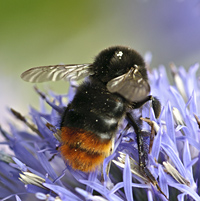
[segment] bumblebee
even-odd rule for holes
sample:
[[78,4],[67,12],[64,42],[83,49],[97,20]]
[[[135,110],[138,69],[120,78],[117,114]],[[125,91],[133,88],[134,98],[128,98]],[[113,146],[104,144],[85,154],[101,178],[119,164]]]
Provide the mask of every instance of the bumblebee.
[[141,132],[142,123],[133,117],[130,111],[142,107],[147,101],[151,100],[156,118],[160,115],[161,106],[158,99],[149,95],[150,90],[145,63],[141,55],[131,48],[122,46],[114,46],[103,50],[96,56],[93,63],[65,65],[60,65],[44,66],[32,68],[22,73],[21,78],[26,81],[36,83],[49,81],[68,80],[78,80],[87,77],[83,83],[79,86],[73,99],[66,108],[62,116],[62,120],[60,124],[61,134],[61,145],[60,150],[62,155],[70,166],[74,169],[86,172],[93,171],[101,165],[104,159],[112,153],[113,144],[117,130],[121,121],[126,118],[133,127],[137,135],[139,158],[139,163],[140,167],[145,168],[146,164],[143,151]]

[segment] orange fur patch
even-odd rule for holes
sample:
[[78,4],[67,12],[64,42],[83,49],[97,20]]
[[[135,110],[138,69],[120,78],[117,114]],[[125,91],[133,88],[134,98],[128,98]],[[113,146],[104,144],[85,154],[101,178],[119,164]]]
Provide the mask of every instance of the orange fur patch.
[[63,127],[61,130],[61,138],[62,144],[60,148],[61,153],[67,161],[70,166],[75,169],[87,172],[93,171],[99,166],[103,163],[103,161],[110,153],[111,148],[112,144],[111,140],[106,140],[102,141],[98,136],[91,132],[76,128]]

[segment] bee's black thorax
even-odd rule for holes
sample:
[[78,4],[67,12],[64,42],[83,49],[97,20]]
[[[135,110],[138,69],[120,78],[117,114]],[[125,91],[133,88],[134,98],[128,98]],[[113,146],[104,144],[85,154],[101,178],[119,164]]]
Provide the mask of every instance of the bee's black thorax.
[[119,95],[108,92],[105,85],[101,83],[94,83],[98,81],[91,80],[84,83],[78,87],[75,97],[65,110],[62,121],[61,126],[62,127],[66,126],[67,127],[81,128],[82,129],[93,132],[96,135],[102,140],[111,139],[116,132],[118,125],[119,121],[121,120],[125,113],[127,105],[126,101]]

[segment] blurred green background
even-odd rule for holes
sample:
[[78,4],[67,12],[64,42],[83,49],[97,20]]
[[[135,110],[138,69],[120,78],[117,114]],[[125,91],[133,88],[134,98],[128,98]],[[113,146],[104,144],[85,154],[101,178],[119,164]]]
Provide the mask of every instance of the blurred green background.
[[[151,51],[153,55],[152,67],[157,67],[163,63],[168,69],[168,63],[172,61],[179,65],[183,65],[187,68],[192,64],[200,61],[200,11],[198,1],[156,0],[143,1],[141,0],[129,0],[125,1],[115,0],[94,0],[74,1],[62,0],[56,1],[50,0],[46,1],[36,0],[32,1],[22,0],[0,0],[0,92],[0,123],[9,118],[6,107],[12,107],[24,114],[28,113],[28,105],[39,106],[38,96],[33,89],[33,84],[24,82],[20,78],[21,73],[31,67],[54,64],[65,63],[85,63],[92,62],[94,57],[101,50],[112,45],[126,45],[138,50],[143,56],[147,51]],[[61,82],[56,83],[38,84],[39,88],[47,88],[47,86],[59,93],[67,93],[67,83]]]

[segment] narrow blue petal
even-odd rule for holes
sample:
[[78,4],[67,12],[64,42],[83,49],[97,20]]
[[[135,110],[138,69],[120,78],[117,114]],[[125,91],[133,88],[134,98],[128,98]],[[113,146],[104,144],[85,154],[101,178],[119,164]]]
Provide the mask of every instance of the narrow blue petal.
[[25,186],[27,187],[26,188],[27,192],[31,193],[35,193],[34,194],[38,192],[44,193],[45,194],[49,194],[50,192],[50,191],[40,187],[30,184],[29,184]]
[[[197,130],[197,125],[195,121],[194,123],[194,119],[192,119],[191,120],[191,115],[186,114],[185,119],[184,120],[187,126],[187,128],[188,128],[190,133],[189,136],[195,138],[193,139],[198,139]],[[192,117],[193,118],[193,115]]]
[[[67,98],[68,97],[67,93],[66,95],[61,95],[57,94],[54,92],[50,90],[48,92],[50,96],[54,98],[56,102],[57,100],[58,104],[58,106],[61,108],[64,106],[66,105],[63,105],[63,98]],[[67,92],[70,93],[70,91]]]
[[196,164],[198,161],[198,157],[197,157],[193,159],[192,159],[190,163],[188,164],[187,168],[189,168]]
[[148,201],[153,201],[153,198],[152,193],[149,189],[147,192]]
[[184,197],[187,195],[185,193],[181,193],[183,194],[179,194],[178,197],[177,195],[178,201],[184,201]]
[[30,142],[36,141],[35,142],[42,140],[41,139],[39,136],[30,134],[30,133],[25,132],[21,131],[18,131],[18,134],[22,140]]
[[[149,189],[150,187],[151,186],[147,184],[133,183],[130,185],[134,188],[136,188]],[[124,187],[124,183],[123,182],[119,182],[111,189],[110,193],[114,193],[118,191],[119,189]]]
[[98,201],[109,201],[101,196],[98,196],[94,195],[94,196],[89,193],[88,192],[84,190],[79,188],[75,188],[75,190],[87,200]]
[[107,174],[106,169],[109,164],[109,162],[110,162],[115,158],[116,154],[115,152],[109,156],[108,157],[104,159],[103,166],[103,176],[105,181],[107,181]]
[[46,200],[47,199],[47,195],[43,193],[38,192],[38,193],[35,194],[35,197],[40,200]]
[[174,182],[170,183],[169,184],[169,185],[175,188],[181,190],[179,191],[184,192],[189,195],[196,201],[200,201],[200,196],[191,188],[185,185],[177,183],[172,183]]
[[43,113],[47,113],[47,110],[45,106],[45,102],[43,98],[39,97],[40,107],[40,112]]
[[123,182],[119,182],[112,188],[110,193],[114,193],[119,190],[119,189],[124,187],[124,183]]
[[52,109],[51,114],[50,118],[51,116],[50,120],[51,124],[58,128],[59,130],[60,128],[60,124],[62,117],[62,115],[58,115],[57,111],[53,110]]
[[169,145],[162,142],[162,147],[169,157],[173,162],[176,166],[178,170],[183,177],[186,177],[186,172],[184,167],[179,157],[175,151],[174,151],[172,147],[169,146]]
[[124,131],[120,132],[120,136],[116,141],[115,143],[113,152],[115,152],[118,147],[120,144],[124,136],[126,135],[127,131],[126,130],[122,130]]
[[185,117],[185,113],[184,109],[185,103],[182,97],[177,91],[174,87],[170,86],[170,90],[172,97],[173,103],[176,104],[172,106],[174,106],[178,109],[183,117],[184,119]]
[[194,183],[193,180],[193,175],[192,168],[189,164],[191,163],[191,158],[189,146],[188,140],[186,140],[184,144],[183,155],[183,161],[184,165],[186,168],[187,173],[187,177],[185,178],[189,179],[190,183]]
[[[88,181],[95,181],[97,178],[97,173],[98,175],[97,171],[93,171],[95,172],[90,172],[88,177]],[[86,189],[86,191],[92,194],[93,190],[94,189],[89,186],[87,186]]]
[[162,65],[160,65],[158,71],[159,69],[159,72],[162,77],[162,82],[165,84],[162,84],[166,87],[169,87],[170,83],[169,85],[168,75],[167,77],[166,67]]
[[39,89],[35,90],[41,95],[41,99],[42,97],[47,103],[48,104],[59,113],[63,113],[61,112],[63,111],[61,107],[57,106],[54,102],[56,101],[54,100],[53,102],[49,101],[48,97],[46,97]]
[[67,189],[57,185],[50,184],[44,183],[43,185],[48,188],[50,189],[59,195],[62,200],[63,196],[64,198],[68,197],[69,200],[69,197],[71,201],[81,201],[81,199],[73,193],[68,190]]
[[74,189],[81,195],[87,199],[89,199],[91,194],[89,192],[77,187]]
[[[154,76],[152,80],[151,81],[152,84],[153,82],[153,86],[151,83],[151,90],[152,95],[157,96],[161,102],[163,106],[164,105],[165,105],[169,98],[169,91],[168,93],[169,86],[169,82],[166,75],[166,71],[164,66],[160,66],[159,69],[159,75],[157,79],[157,76],[155,80]],[[162,92],[162,93],[159,92],[163,91]],[[163,90],[164,89],[166,90]]]
[[133,201],[133,197],[132,188],[131,183],[132,185],[132,175],[130,169],[130,165],[129,156],[127,155],[126,154],[125,165],[123,172],[123,177],[124,189],[127,200]]
[[158,170],[159,174],[158,172],[159,178],[159,185],[164,194],[168,197],[169,197],[169,190],[167,182],[166,173],[164,173],[164,171],[162,167],[161,166],[161,165],[158,166]]
[[55,103],[56,101],[55,100],[52,102],[51,102],[47,99],[46,101],[52,108],[53,109],[59,113],[62,114],[63,112],[63,108],[61,108],[61,107],[56,105]]
[[166,133],[166,132],[163,128],[163,132],[161,136],[162,140],[161,138],[161,145],[163,143],[169,145],[171,148],[172,146],[172,148],[177,155],[178,153],[177,146],[176,145],[171,139],[168,135],[168,133]]
[[176,143],[175,136],[174,123],[172,111],[171,107],[171,103],[169,102],[168,102],[166,110],[166,124],[168,136],[170,137],[174,144]]
[[181,137],[177,137],[177,140],[185,141],[185,139],[187,139],[190,145],[191,145],[196,148],[196,149],[200,151],[200,143],[195,140],[192,138],[188,136],[179,136]]
[[27,170],[27,166],[15,157],[12,157],[12,158],[19,167],[21,171],[22,171],[26,172]]
[[53,135],[53,133],[49,130],[45,124],[41,119],[40,115],[35,109],[31,108],[31,114],[34,119],[35,122],[39,131],[43,136],[46,140],[51,146],[56,148],[57,141]]
[[[0,197],[3,197],[9,195],[12,191],[13,193],[13,189],[15,189],[15,186],[18,185],[20,185],[17,187],[19,188],[15,190],[19,192],[26,190],[25,189],[24,190],[22,186],[23,184],[19,181],[17,182],[12,180],[12,178],[5,178],[2,176],[0,176],[0,182],[5,186],[4,188],[0,188],[1,192],[0,193]],[[21,186],[21,190],[20,188]]]
[[17,141],[14,145],[13,143],[13,150],[15,154],[16,158],[18,158],[21,162],[26,163],[27,166],[31,167],[37,171],[40,172],[44,172],[42,173],[46,172],[44,170],[33,155],[29,152],[18,142]]
[[11,194],[8,196],[2,196],[4,197],[0,200],[3,201],[16,201],[16,196],[15,198],[16,194]]
[[[57,176],[54,170],[50,164],[50,163],[47,158],[45,154],[41,152],[38,152],[38,158],[42,166],[46,171],[50,177],[54,180],[58,179],[57,178]],[[57,181],[58,184],[62,185],[62,182],[61,181]]]
[[198,89],[197,86],[196,77],[196,73],[199,67],[199,64],[195,64],[189,68],[188,73],[187,86],[189,94],[190,97],[192,93],[192,92],[194,89]]
[[144,58],[145,64],[148,66],[150,66],[152,59],[152,53],[149,51],[145,53]]
[[196,93],[193,89],[193,91],[191,95],[187,104],[187,105],[190,104],[190,113],[193,114],[197,114],[198,113],[197,108],[197,100]]
[[111,201],[113,200],[120,201],[124,201],[116,195],[112,193],[106,188],[100,184],[93,182],[85,180],[79,180],[80,182],[86,185],[88,185],[92,187],[92,188],[98,192],[109,200]]
[[160,151],[161,141],[161,128],[160,128],[154,139],[154,140],[151,153],[152,157],[156,159],[157,161],[159,156]]
[[25,192],[24,184],[18,179],[20,171],[19,170],[12,167],[8,164],[1,161],[0,162],[0,184],[5,184],[2,186],[0,185],[0,199],[2,196],[6,196],[10,193],[17,192]]
[[137,161],[138,161],[138,150],[136,146],[136,141],[132,142],[127,142],[129,143],[125,142],[122,142],[119,146],[117,151],[122,151],[126,150],[130,155],[132,157]]
[[15,196],[16,200],[17,201],[22,201],[18,195]]

